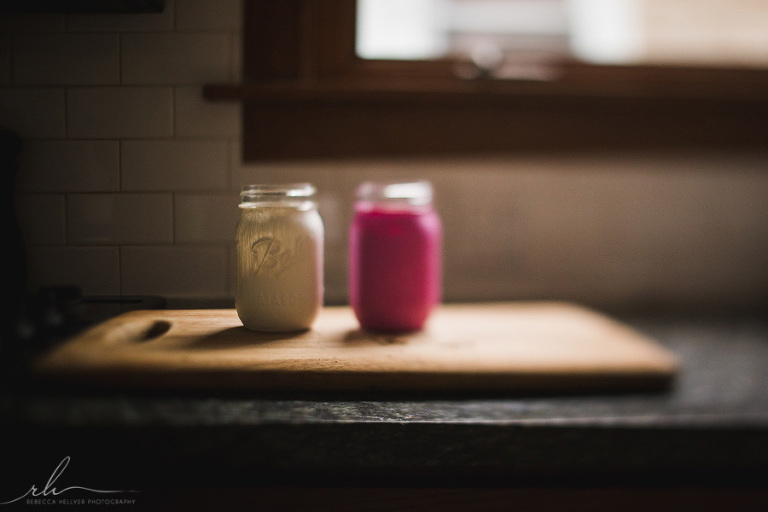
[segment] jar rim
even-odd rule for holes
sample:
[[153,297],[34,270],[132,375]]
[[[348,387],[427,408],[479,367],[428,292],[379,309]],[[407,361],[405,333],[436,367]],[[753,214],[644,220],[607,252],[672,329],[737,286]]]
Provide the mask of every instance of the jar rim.
[[253,184],[243,185],[240,193],[241,201],[244,203],[267,201],[274,201],[284,199],[293,199],[310,198],[315,195],[316,189],[311,183],[305,182],[298,182],[296,183]]
[[414,205],[430,205],[433,199],[433,189],[431,183],[425,180],[409,181],[374,182],[370,181],[361,183],[356,190],[356,198],[361,201],[372,202],[402,202]]

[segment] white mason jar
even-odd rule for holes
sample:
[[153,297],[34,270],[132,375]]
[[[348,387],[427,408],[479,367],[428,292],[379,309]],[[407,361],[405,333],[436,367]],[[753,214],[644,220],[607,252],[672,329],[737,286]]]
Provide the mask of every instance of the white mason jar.
[[242,188],[240,205],[241,216],[237,229],[237,284],[235,296],[235,306],[239,317],[245,327],[254,331],[281,332],[305,330],[311,327],[323,304],[323,261],[324,227],[314,199],[315,187],[308,183],[271,185],[247,185]]

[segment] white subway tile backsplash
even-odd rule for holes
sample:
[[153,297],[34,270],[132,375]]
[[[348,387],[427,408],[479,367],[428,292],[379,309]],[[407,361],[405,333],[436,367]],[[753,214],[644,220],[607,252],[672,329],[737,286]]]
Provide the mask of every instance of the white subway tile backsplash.
[[19,227],[25,244],[38,245],[65,245],[65,197],[60,194],[19,194],[16,198],[16,208]]
[[[367,179],[430,179],[435,185],[437,202],[444,221],[445,298],[449,300],[502,300],[518,298],[569,299],[620,306],[646,300],[708,300],[715,304],[719,296],[748,300],[763,296],[768,285],[768,262],[768,176],[765,172],[768,153],[725,157],[705,154],[690,156],[625,154],[574,158],[538,158],[364,161],[354,162],[303,162],[234,166],[233,182],[309,179],[316,182],[327,197],[334,197],[339,215],[327,215],[329,234],[334,228],[346,231],[345,207],[356,184]],[[339,237],[329,237],[326,264],[326,286],[332,295],[344,290],[346,279],[345,245]]]
[[231,244],[226,247],[227,251],[227,282],[226,284],[228,297],[234,298],[236,292],[237,282],[237,253],[235,244]]
[[25,142],[19,162],[18,180],[20,189],[27,192],[106,192],[119,190],[119,141],[79,140],[32,140]]
[[166,0],[163,12],[159,13],[110,13],[76,14],[66,15],[65,22],[67,30],[74,31],[118,32],[137,31],[168,31],[173,29],[174,23],[174,0]]
[[241,127],[241,105],[236,102],[212,102],[205,99],[202,94],[202,88],[198,86],[175,87],[175,133],[177,137],[222,138],[234,138],[239,136]]
[[234,187],[234,190],[239,191],[241,186],[246,183],[241,181],[243,177],[244,162],[243,161],[243,148],[241,139],[239,138],[230,141],[229,150],[230,187]]
[[195,30],[200,31],[236,31],[241,29],[242,0],[219,0],[215,2],[208,0],[175,0],[175,29],[181,31]]
[[173,133],[173,89],[168,87],[72,87],[67,92],[67,133],[70,138],[91,138],[96,139],[119,138],[138,138],[171,137]]
[[25,139],[46,139],[65,138],[65,92],[63,88],[12,88],[0,88],[0,126],[14,131],[21,137]]
[[174,203],[175,237],[176,243],[217,243],[234,244],[236,227],[240,212],[238,205],[239,198],[237,194],[218,194],[214,195],[192,194],[177,194]]
[[158,244],[173,243],[173,223],[172,196],[168,194],[123,194],[73,194],[68,196],[67,207],[67,223],[68,243],[74,245]]
[[208,33],[126,33],[121,35],[121,78],[123,84],[202,84],[207,82],[226,81],[230,78],[231,62],[231,38],[230,34]]
[[135,295],[157,295],[170,298],[181,297],[223,297],[227,295],[227,252],[225,247],[197,247],[159,246],[153,247],[125,246],[121,249],[121,262],[122,290],[124,294]]
[[119,270],[119,255],[117,247],[33,247],[27,252],[28,280],[28,287],[33,291],[43,286],[79,286],[85,295],[114,295],[120,293]]
[[50,85],[97,85],[118,84],[120,79],[119,58],[119,35],[112,33],[95,34],[81,33],[16,34],[13,43],[14,52],[13,61],[14,84]]
[[345,180],[358,171],[358,175],[363,172],[362,168],[342,162],[334,162],[327,164],[312,162],[289,163],[283,162],[272,162],[264,164],[242,164],[241,144],[234,142],[232,160],[233,168],[232,172],[233,190],[240,191],[243,185],[254,184],[304,182],[311,182],[316,188],[319,193],[339,193],[341,189],[345,189],[341,193],[346,196],[348,191]]
[[242,80],[243,72],[243,68],[242,64],[243,58],[243,35],[241,31],[240,33],[233,33],[232,38],[232,57],[231,76],[230,80],[234,83],[237,83]]
[[228,161],[228,144],[224,141],[146,140],[122,141],[122,189],[126,191],[176,191],[222,190],[227,187]]

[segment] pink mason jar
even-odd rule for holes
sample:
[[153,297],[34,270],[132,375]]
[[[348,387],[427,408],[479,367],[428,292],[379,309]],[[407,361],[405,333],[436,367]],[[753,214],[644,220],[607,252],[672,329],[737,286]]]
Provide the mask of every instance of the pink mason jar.
[[384,332],[403,332],[421,330],[434,307],[441,301],[442,257],[442,227],[440,219],[432,204],[433,191],[430,182],[419,181],[410,183],[364,183],[358,187],[353,220],[350,231],[350,302],[361,327],[366,330]]

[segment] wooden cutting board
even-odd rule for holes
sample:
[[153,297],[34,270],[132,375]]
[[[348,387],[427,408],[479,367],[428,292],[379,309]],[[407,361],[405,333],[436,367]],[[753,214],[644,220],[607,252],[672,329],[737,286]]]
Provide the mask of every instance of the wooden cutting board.
[[667,385],[677,372],[677,358],[655,341],[599,313],[570,303],[544,303],[443,304],[433,315],[424,331],[405,335],[377,335],[361,331],[351,310],[346,307],[325,307],[312,330],[290,334],[264,334],[245,330],[233,309],[132,311],[104,322],[57,347],[38,361],[35,370],[42,377],[100,386],[146,387],[167,389],[296,390],[542,390],[649,389]]

